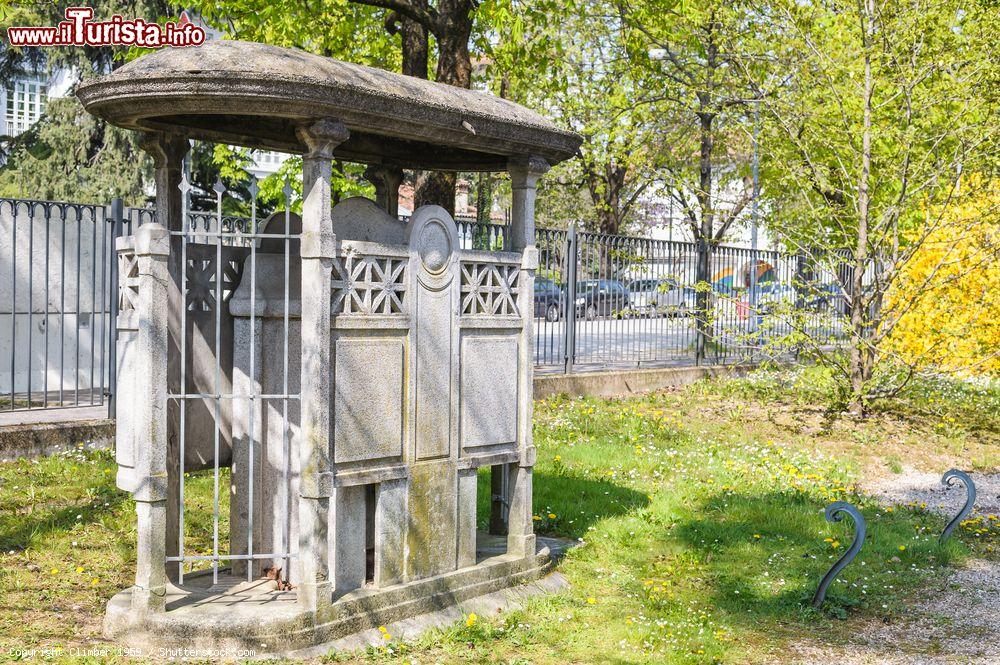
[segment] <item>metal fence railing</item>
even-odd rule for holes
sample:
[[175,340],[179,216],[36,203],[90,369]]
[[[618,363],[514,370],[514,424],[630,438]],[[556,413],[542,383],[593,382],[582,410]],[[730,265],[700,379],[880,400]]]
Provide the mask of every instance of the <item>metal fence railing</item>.
[[[540,259],[535,286],[535,367],[568,372],[591,368],[634,367],[677,364],[732,363],[784,357],[799,351],[804,334],[816,345],[835,344],[843,335],[846,300],[834,268],[812,264],[804,256],[744,248],[540,228],[535,236]],[[834,267],[841,259],[831,256]]]
[[[807,335],[814,344],[831,344],[842,338],[847,306],[841,284],[850,284],[835,256],[827,266],[801,256],[769,251],[559,229],[537,228],[538,268],[534,285],[534,350],[536,367],[543,371],[578,371],[587,369],[681,364],[734,363],[797,352],[793,339]],[[0,411],[107,404],[113,414],[115,343],[113,322],[117,311],[117,264],[114,260],[114,238],[129,234],[156,216],[152,209],[124,208],[118,199],[109,206],[0,199],[0,273],[10,277],[0,281]],[[458,219],[462,249],[500,250],[508,244],[508,226]],[[218,212],[188,212],[193,241],[203,242],[220,225]],[[221,228],[237,245],[240,235],[253,233],[248,219],[221,215]]]
[[0,282],[0,411],[103,404],[107,390],[110,328],[110,297],[111,234],[106,207],[71,203],[0,199],[0,271],[5,276]]

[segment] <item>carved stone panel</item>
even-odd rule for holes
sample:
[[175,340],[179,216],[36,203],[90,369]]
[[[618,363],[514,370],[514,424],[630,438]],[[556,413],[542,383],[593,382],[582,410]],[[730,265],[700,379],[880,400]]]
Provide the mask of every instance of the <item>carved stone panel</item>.
[[415,388],[415,417],[416,459],[423,460],[452,456],[453,401],[455,386],[454,371],[457,361],[457,269],[458,241],[457,228],[448,213],[438,206],[426,206],[417,210],[411,219],[408,235],[411,272],[414,276],[413,329]]
[[461,359],[461,389],[460,393],[461,437],[463,451],[480,446],[491,446],[517,442],[518,337],[511,335],[465,335],[462,340]]
[[461,282],[462,314],[476,316],[519,316],[517,305],[520,265],[470,262],[461,262]]
[[334,391],[333,402],[334,438],[334,462],[340,463],[401,457],[403,449],[405,401],[405,341],[401,336],[387,337],[341,337],[334,340]]
[[451,452],[451,395],[452,387],[451,374],[452,338],[451,295],[448,291],[436,292],[420,290],[416,301],[420,312],[415,332],[416,372],[416,457],[421,460],[448,456]]

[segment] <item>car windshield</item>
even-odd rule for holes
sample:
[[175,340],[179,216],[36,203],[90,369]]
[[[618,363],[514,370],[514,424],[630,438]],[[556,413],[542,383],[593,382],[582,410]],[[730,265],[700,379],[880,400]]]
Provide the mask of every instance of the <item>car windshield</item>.
[[543,290],[548,288],[552,286],[553,282],[547,278],[541,277],[543,278],[536,278],[535,285],[536,290]]

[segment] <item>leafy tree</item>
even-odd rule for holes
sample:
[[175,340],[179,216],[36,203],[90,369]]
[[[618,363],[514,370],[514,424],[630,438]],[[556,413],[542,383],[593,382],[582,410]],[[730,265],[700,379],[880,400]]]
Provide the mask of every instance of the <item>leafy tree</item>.
[[[204,16],[237,38],[298,47],[324,55],[400,70],[409,75],[427,79],[429,55],[428,42],[431,35],[437,47],[435,81],[465,88],[472,87],[472,66],[470,49],[476,6],[474,0],[440,0],[433,5],[424,0],[333,0],[318,3],[305,0],[283,0],[276,2],[265,0],[224,0],[220,2],[202,0],[197,6]],[[454,212],[455,173],[423,174],[418,180],[416,204],[436,203]],[[401,38],[397,46],[394,38],[397,34]]]
[[584,137],[579,159],[566,161],[543,178],[538,219],[561,227],[574,220],[582,220],[594,231],[613,234],[626,232],[638,200],[654,184],[659,124],[655,108],[649,104],[631,66],[621,16],[614,2],[603,0],[491,0],[478,10],[485,23],[504,27],[493,34],[481,34],[478,45],[489,61],[488,75],[494,89],[551,117],[559,125],[573,129]]
[[[6,161],[0,172],[0,193],[6,196],[26,196],[76,201],[105,202],[112,196],[121,196],[131,204],[140,204],[144,197],[143,184],[152,167],[133,134],[116,128],[86,113],[74,96],[50,101],[44,118],[33,128],[17,137],[0,137]],[[0,81],[8,81],[18,76],[43,74],[59,69],[71,69],[84,79],[109,72],[126,61],[129,49],[118,47],[13,48],[3,44],[0,48]],[[0,31],[15,25],[54,25],[65,18],[65,8],[80,4],[75,2],[9,3],[0,14]],[[154,21],[162,17],[176,15],[175,5],[161,0],[104,0],[90,4],[98,16],[124,15]]]
[[696,3],[655,0],[624,2],[618,0],[630,61],[636,72],[645,103],[655,107],[661,134],[656,164],[662,176],[664,190],[679,208],[698,247],[696,262],[696,296],[697,354],[704,358],[712,332],[712,292],[708,285],[714,249],[740,219],[757,194],[750,175],[753,108],[765,85],[753,90],[747,73],[757,74],[767,81],[768,60],[756,34],[767,13],[755,4],[741,0],[708,0]]
[[621,3],[618,7],[626,33],[629,61],[636,68],[644,103],[656,106],[662,148],[657,165],[664,174],[665,190],[681,209],[695,239],[713,245],[721,242],[752,201],[754,193],[749,175],[751,157],[752,111],[757,93],[746,76],[747,71],[759,74],[765,71],[759,53],[763,47],[752,37],[763,17],[751,3],[710,1],[695,3],[675,3],[671,0],[647,0],[636,3]]
[[958,177],[989,169],[996,147],[995,110],[989,91],[996,78],[989,45],[996,22],[991,10],[967,0],[912,0],[878,3],[874,0],[789,1],[773,3],[770,27],[771,56],[780,62],[789,79],[772,95],[762,95],[762,110],[771,122],[764,154],[769,158],[770,192],[782,202],[772,221],[789,247],[809,257],[814,267],[836,278],[846,302],[843,326],[849,340],[847,357],[831,352],[813,338],[815,357],[835,369],[851,412],[863,414],[874,399],[898,392],[918,368],[918,359],[891,352],[886,340],[910,309],[905,299],[887,299],[930,239],[942,240],[941,228],[952,213],[980,197],[988,179]]
[[113,197],[121,197],[130,205],[141,205],[144,201],[144,181],[151,175],[148,164],[138,149],[130,132],[112,126],[83,111],[75,97],[50,100],[45,115],[31,131],[31,140],[21,142],[11,154],[5,168],[0,171],[0,196],[105,204]]

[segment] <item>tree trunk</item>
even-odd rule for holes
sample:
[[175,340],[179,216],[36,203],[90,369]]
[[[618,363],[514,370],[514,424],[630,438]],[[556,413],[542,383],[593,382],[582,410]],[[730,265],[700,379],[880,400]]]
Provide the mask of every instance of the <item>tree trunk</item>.
[[[472,69],[469,47],[472,25],[472,7],[468,0],[442,0],[436,6],[440,20],[433,31],[438,45],[438,59],[436,75],[437,82],[467,89],[471,87]],[[414,197],[414,207],[429,204],[435,204],[443,207],[454,216],[456,174],[452,172],[426,172],[418,175]]]
[[493,194],[493,190],[492,173],[485,172],[478,175],[476,202],[476,221],[480,224],[487,224],[491,223],[491,217]]
[[595,230],[599,233],[613,235],[621,234],[625,212],[622,208],[621,192],[624,187],[628,168],[611,163],[604,165],[598,173],[597,166],[589,162],[584,164],[585,170],[585,180],[596,214],[596,223]]
[[438,59],[436,77],[438,82],[463,88],[470,88],[472,72],[469,44],[472,27],[472,7],[467,0],[441,0],[436,7],[441,19],[434,33],[438,43]]
[[867,408],[865,397],[872,374],[871,348],[868,343],[871,331],[866,320],[868,314],[863,289],[863,279],[868,260],[868,235],[870,210],[869,185],[871,165],[872,111],[873,83],[870,50],[873,13],[869,0],[864,0],[861,24],[864,52],[864,85],[861,169],[858,186],[858,235],[854,253],[851,301],[852,309],[851,314],[850,365],[851,387],[849,410],[854,415],[864,415]]
[[402,17],[400,29],[402,47],[402,74],[422,79],[428,79],[428,34],[426,28],[418,22],[408,18]]
[[712,163],[714,144],[712,129],[714,114],[708,109],[711,101],[709,93],[699,93],[699,116],[700,138],[699,161],[699,185],[697,196],[701,217],[699,226],[694,229],[697,246],[696,271],[696,280],[699,286],[696,292],[696,359],[699,363],[706,358],[708,344],[712,336],[711,309],[711,291],[708,287],[710,276],[711,255],[714,248],[714,223],[715,219],[712,194],[713,178],[713,167]]

